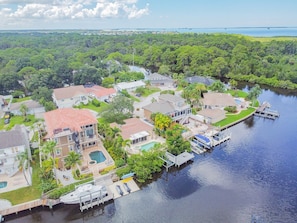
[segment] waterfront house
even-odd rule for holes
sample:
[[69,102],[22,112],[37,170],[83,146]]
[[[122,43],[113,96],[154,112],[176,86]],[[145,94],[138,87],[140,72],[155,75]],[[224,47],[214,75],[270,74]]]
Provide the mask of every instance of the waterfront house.
[[225,111],[221,109],[205,109],[198,111],[196,116],[195,117],[200,121],[208,124],[212,124],[220,121],[226,118],[226,111]]
[[203,106],[203,108],[212,109],[224,109],[225,107],[232,106],[237,106],[237,105],[234,99],[230,94],[213,92],[203,93],[203,98],[200,100]]
[[123,90],[127,90],[129,92],[135,91],[135,90],[140,87],[144,87],[147,85],[141,80],[137,81],[131,82],[122,82],[115,85],[115,90],[119,92]]
[[28,160],[31,160],[31,155],[30,151],[29,138],[28,133],[24,125],[16,125],[12,130],[8,131],[4,131],[0,132],[0,177],[2,173],[3,174],[9,177],[13,176],[15,174],[19,171],[19,161],[18,157],[21,153],[26,152],[28,156]]
[[53,95],[52,95],[54,103],[56,104],[58,108],[70,108],[81,103],[86,104],[89,102],[88,92],[86,90],[83,85],[79,85],[77,86],[70,86],[62,88],[58,88],[53,90]]
[[147,76],[147,80],[149,81],[152,86],[165,86],[170,87],[174,85],[174,80],[170,77],[156,73],[152,73],[154,74],[151,74]]
[[124,124],[121,124],[113,123],[110,125],[112,128],[116,127],[120,129],[121,131],[122,138],[125,140],[130,140],[132,145],[146,141],[152,139],[154,134],[153,130],[153,126],[137,118],[132,118],[124,120]]
[[162,114],[170,116],[173,120],[174,121],[179,123],[182,124],[186,122],[192,112],[191,111],[190,105],[186,103],[185,99],[177,95],[167,94],[161,94],[159,97],[157,102],[154,102],[148,105],[143,107],[145,119],[151,120],[151,114],[156,113],[162,113]]
[[193,76],[191,77],[187,77],[186,76],[185,81],[190,84],[195,83],[201,83],[207,86],[209,86],[215,82],[213,79],[207,77],[201,76]]
[[101,86],[95,85],[85,85],[85,89],[90,97],[95,98],[99,101],[111,100],[112,98],[116,96],[116,90],[113,88],[106,88]]
[[59,168],[64,168],[64,159],[69,153],[71,150],[82,155],[83,151],[89,148],[98,146],[99,142],[99,139],[97,131],[97,119],[89,110],[83,109],[66,108],[62,108],[48,112],[47,111],[44,115],[45,122],[47,134],[45,137],[45,140],[51,140],[56,142],[55,157],[59,160],[58,164]]
[[41,114],[45,112],[45,108],[39,103],[35,101],[31,100],[27,100],[25,101],[16,103],[12,103],[10,106],[10,112],[14,114],[15,115],[22,115],[22,112],[20,110],[22,104],[24,104],[28,109],[27,114],[34,115],[36,115]]

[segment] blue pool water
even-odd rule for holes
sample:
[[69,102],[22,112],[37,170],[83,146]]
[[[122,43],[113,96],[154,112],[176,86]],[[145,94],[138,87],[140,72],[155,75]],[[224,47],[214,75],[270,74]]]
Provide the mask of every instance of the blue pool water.
[[157,144],[157,142],[153,141],[152,142],[145,144],[141,146],[141,150],[147,151],[154,147],[155,144]]
[[5,188],[7,186],[7,182],[6,181],[2,181],[1,183],[0,181],[0,189],[3,188]]
[[242,102],[240,99],[236,98],[234,99],[237,105],[240,105]]
[[106,158],[102,152],[100,151],[94,151],[89,154],[89,155],[92,161],[93,160],[94,160],[98,163],[104,162],[106,159]]

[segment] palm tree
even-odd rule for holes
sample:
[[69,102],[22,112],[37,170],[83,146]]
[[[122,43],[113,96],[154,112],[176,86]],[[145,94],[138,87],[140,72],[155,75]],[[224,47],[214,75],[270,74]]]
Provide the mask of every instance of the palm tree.
[[55,150],[56,142],[52,141],[48,141],[42,146],[41,151],[41,155],[45,156],[42,158],[48,158],[53,157],[54,159],[54,154]]
[[27,121],[27,117],[28,109],[27,105],[23,103],[22,105],[21,103],[20,109],[19,109],[22,114],[22,115],[24,118],[25,123]]
[[28,153],[26,149],[25,151],[20,153],[21,154],[18,154],[19,165],[18,167],[20,171],[22,171],[23,174],[28,185],[31,185],[28,178],[27,179],[26,170],[28,169],[29,176],[31,179],[30,163],[28,159]]
[[68,169],[69,168],[73,168],[77,165],[80,165],[81,163],[81,156],[77,153],[72,151],[70,152],[69,152],[68,156],[64,159],[65,163],[65,167]]

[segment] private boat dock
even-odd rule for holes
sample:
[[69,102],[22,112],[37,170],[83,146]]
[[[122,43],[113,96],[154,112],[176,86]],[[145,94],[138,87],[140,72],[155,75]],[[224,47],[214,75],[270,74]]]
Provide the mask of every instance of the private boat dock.
[[[92,194],[89,194],[91,200],[85,202],[81,201],[79,204],[80,211],[82,212],[89,209],[100,205],[115,199],[129,194],[136,191],[140,190],[140,189],[135,182],[132,177],[127,178],[116,182],[113,182],[110,175],[105,175],[107,176],[102,176],[89,183],[93,183],[97,185],[105,185],[108,193],[108,195],[102,198],[96,197],[92,198]],[[40,207],[49,207],[49,209],[53,209],[53,207],[61,203],[60,199],[55,200],[46,198],[38,199],[24,203],[12,206],[4,209],[0,209],[0,216],[7,216],[13,214],[17,214],[23,211],[30,211],[35,208]],[[117,193],[116,186],[124,188],[124,184],[128,185],[129,191],[123,189],[123,194],[121,195]]]
[[210,132],[203,134],[198,134],[194,135],[194,136],[190,142],[192,149],[192,151],[198,154],[204,153],[205,152],[231,139],[231,134],[224,131],[216,131],[214,130]]
[[188,162],[189,161],[194,159],[194,155],[192,153],[184,152],[176,156],[168,152],[166,152],[164,157],[159,157],[160,159],[164,161],[164,163],[163,165],[166,169],[167,172],[169,168],[173,166],[179,167],[184,164]]
[[270,119],[274,119],[273,120],[279,117],[281,115],[275,110],[271,110],[270,108],[270,104],[267,102],[263,102],[261,106],[255,111],[254,115],[257,116]]

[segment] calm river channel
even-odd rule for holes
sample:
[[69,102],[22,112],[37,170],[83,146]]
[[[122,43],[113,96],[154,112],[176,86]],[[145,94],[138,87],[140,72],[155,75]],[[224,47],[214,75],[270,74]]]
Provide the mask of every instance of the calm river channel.
[[71,206],[63,205],[55,207],[52,212],[46,208],[42,208],[8,219],[8,222],[33,223],[37,222],[48,223],[72,222],[133,223],[163,223],[199,222],[208,223],[219,222],[226,223],[251,222],[252,215],[261,222],[297,222],[297,97],[281,95],[269,90],[264,90],[259,98],[261,102],[267,101],[272,105],[272,109],[278,110],[281,116],[275,120],[270,120],[257,117],[252,117],[245,121],[228,129],[231,133],[231,139],[227,144],[217,147],[210,153],[202,155],[195,155],[195,160],[179,169],[173,169],[168,173],[164,171],[152,182],[145,186],[139,191],[116,200],[104,206],[81,213],[78,206]]

